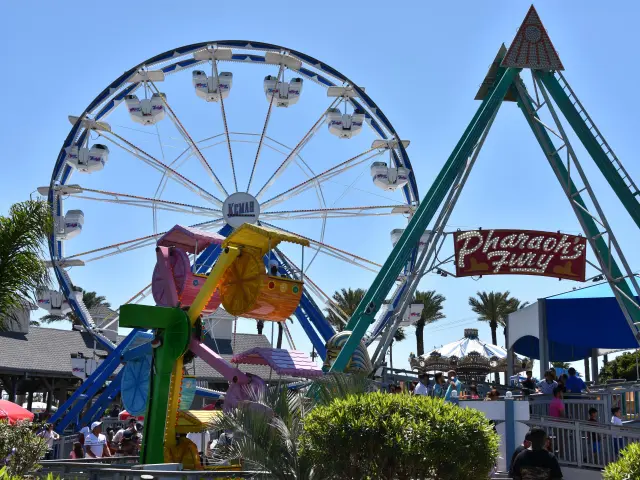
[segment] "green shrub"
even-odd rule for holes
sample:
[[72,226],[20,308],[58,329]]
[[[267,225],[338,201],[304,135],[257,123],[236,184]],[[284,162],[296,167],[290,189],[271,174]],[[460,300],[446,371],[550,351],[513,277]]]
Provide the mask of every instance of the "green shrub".
[[[19,476],[15,476],[9,475],[8,471],[7,471],[6,467],[2,467],[1,469],[0,467],[0,480],[24,480],[25,477]],[[45,480],[61,480],[59,476],[55,476],[51,473],[50,473],[45,477],[38,477]]]
[[627,480],[640,478],[640,443],[632,443],[622,450],[620,458],[615,462],[609,464],[605,469],[603,475],[603,480]]
[[[11,456],[6,471],[6,475],[20,477],[22,477],[29,472],[33,471],[39,467],[38,462],[45,454],[47,450],[46,442],[42,438],[37,436],[35,432],[35,426],[30,422],[23,421],[10,425],[5,421],[0,421],[0,462],[4,462],[7,457]],[[15,447],[15,454],[11,454]]]
[[461,408],[441,400],[422,396],[392,395],[377,392],[361,395],[353,395],[337,400],[326,406],[318,406],[304,419],[304,430],[301,440],[301,456],[314,465],[314,474],[327,479],[409,479],[428,478],[434,480],[466,480],[487,478],[497,459],[499,438],[487,418],[477,410]]

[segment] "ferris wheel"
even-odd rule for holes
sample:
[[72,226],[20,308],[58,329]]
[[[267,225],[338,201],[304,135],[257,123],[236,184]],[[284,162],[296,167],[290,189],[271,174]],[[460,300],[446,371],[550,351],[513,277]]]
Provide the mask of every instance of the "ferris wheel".
[[[352,287],[367,287],[391,248],[390,234],[397,236],[419,203],[417,184],[406,150],[409,142],[401,139],[388,119],[363,89],[333,68],[301,52],[265,43],[245,41],[216,41],[185,46],[157,55],[126,71],[99,94],[79,116],[69,116],[72,126],[55,162],[49,186],[38,189],[48,199],[55,217],[55,231],[49,242],[51,262],[61,289],[41,292],[39,305],[53,313],[73,312],[104,346],[112,349],[117,339],[107,334],[118,316],[95,322],[75,284],[98,290],[106,283],[116,284],[119,291],[129,291],[126,303],[150,301],[155,242],[176,224],[226,235],[245,222],[260,224],[300,235],[310,241],[310,249],[302,259],[298,251],[277,250],[277,262],[283,274],[305,277],[302,307],[311,320],[332,311],[340,318],[345,316],[331,301],[331,293],[353,279],[361,280]],[[217,256],[215,247],[193,252],[191,264],[200,273],[207,273]],[[326,341],[330,332],[313,322],[317,338],[303,325],[313,344]],[[406,275],[399,278],[391,303],[401,295]],[[406,273],[414,267],[409,261]]]

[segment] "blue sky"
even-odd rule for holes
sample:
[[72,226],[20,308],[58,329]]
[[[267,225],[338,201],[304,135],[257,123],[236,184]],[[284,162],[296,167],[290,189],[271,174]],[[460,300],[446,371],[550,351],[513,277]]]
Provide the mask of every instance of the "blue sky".
[[[446,2],[352,2],[343,5],[289,4],[283,10],[263,1],[209,5],[198,2],[141,2],[134,4],[115,1],[107,3],[61,2],[5,3],[0,16],[0,41],[6,73],[0,79],[1,104],[5,113],[0,118],[0,138],[4,147],[4,174],[0,176],[0,212],[49,182],[55,158],[70,128],[66,115],[79,114],[104,87],[130,67],[165,50],[197,42],[224,39],[251,39],[278,44],[309,54],[334,67],[366,89],[403,137],[412,141],[408,151],[423,196],[479,105],[473,98],[501,42],[510,43],[531,4],[522,1]],[[640,100],[623,87],[638,77],[638,64],[633,60],[638,6],[633,2],[618,2],[615,7],[594,1],[536,2],[536,7],[565,66],[567,79],[634,178],[640,178],[634,142]],[[504,104],[450,221],[450,228],[522,228],[579,233],[578,224],[522,116],[513,104]],[[528,277],[492,277],[478,281],[427,276],[420,289],[435,289],[446,296],[446,319],[425,330],[426,349],[461,338],[464,328],[479,326],[482,338],[490,338],[488,327],[476,321],[466,302],[477,290],[507,290],[525,302],[571,289],[574,283]],[[70,198],[64,208],[81,208],[86,215],[84,234],[68,243],[67,252],[78,252],[152,233],[153,225],[149,211]],[[152,248],[102,260],[70,272],[76,284],[105,295],[116,306],[150,281],[154,261]],[[328,222],[326,242],[382,264],[390,251],[389,230],[402,227],[402,218],[383,218]],[[230,127],[259,132],[268,106],[262,91],[263,68],[230,64],[235,80],[227,108]],[[75,176],[72,182],[96,189],[152,196],[160,178],[111,145],[112,155],[104,171],[88,176]],[[161,85],[194,139],[222,132],[218,107],[195,97],[188,73]],[[345,206],[398,203],[402,196],[376,190],[369,176],[367,163],[327,186],[328,205]],[[584,166],[633,269],[640,269],[637,229],[588,158],[583,157]],[[282,142],[294,144],[327,105],[315,86],[307,83],[300,104],[275,114],[269,133]],[[359,152],[373,137],[365,132],[351,143],[330,137],[324,129],[302,154],[318,172]],[[328,293],[343,287],[369,287],[372,273],[318,257],[308,274]],[[121,134],[159,156],[158,136],[131,122],[121,107],[108,120]],[[184,145],[166,119],[159,127],[166,155],[177,154]],[[210,150],[210,160],[223,180],[230,183],[229,161],[223,144]],[[415,337],[409,328],[407,340],[394,349],[394,365],[406,366],[408,353],[415,350]],[[250,168],[256,146],[238,144],[234,152],[238,168]],[[285,227],[317,239],[319,224],[314,220],[280,224]],[[193,159],[180,170],[213,191],[212,184]],[[257,180],[264,182],[279,157],[274,153],[263,154]],[[192,193],[169,186],[165,198],[190,204],[199,201]],[[159,227],[202,220],[168,215],[160,217]],[[302,180],[301,172],[293,170],[282,177],[280,191]],[[297,348],[312,349],[299,326],[292,326]],[[311,208],[314,199],[303,195],[288,208]],[[253,322],[242,321],[239,331],[254,331]]]

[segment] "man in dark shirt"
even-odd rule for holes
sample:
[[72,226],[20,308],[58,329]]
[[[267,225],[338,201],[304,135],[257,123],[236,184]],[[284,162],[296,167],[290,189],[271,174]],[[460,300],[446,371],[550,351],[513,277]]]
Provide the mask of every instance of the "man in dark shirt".
[[526,379],[523,381],[521,383],[524,395],[529,395],[536,392],[536,382],[533,380],[532,375],[532,371],[526,371]]
[[557,460],[553,454],[544,449],[547,439],[547,435],[545,431],[538,427],[534,427],[530,432],[530,437],[532,450],[524,450],[517,456],[513,464],[512,475],[513,480],[556,480],[564,478]]
[[509,467],[509,477],[513,476],[513,468],[514,462],[517,456],[522,452],[530,448],[531,444],[530,436],[530,432],[526,433],[524,441],[521,445],[516,448],[511,458],[511,461]]

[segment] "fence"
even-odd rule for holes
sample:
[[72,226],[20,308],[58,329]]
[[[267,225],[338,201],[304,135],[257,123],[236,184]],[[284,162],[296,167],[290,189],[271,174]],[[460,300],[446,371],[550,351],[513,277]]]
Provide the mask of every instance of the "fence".
[[[598,420],[602,422],[608,421],[611,415],[611,409],[610,396],[605,393],[601,395],[583,395],[579,397],[565,397],[564,399],[566,418],[579,421],[586,421],[589,417],[588,410],[595,407],[598,412]],[[549,408],[552,398],[550,395],[531,395],[529,399],[531,407],[531,414],[538,416],[549,416]]]
[[[578,420],[588,420],[588,409],[595,407],[598,411],[598,421],[607,421],[611,416],[611,408],[615,406],[620,407],[622,411],[622,420],[627,421],[633,421],[640,420],[640,385],[634,384],[627,386],[617,386],[595,391],[590,393],[573,396],[565,396],[564,401],[566,408],[567,418]],[[551,397],[543,395],[531,395],[529,399],[532,407],[532,415],[547,416]]]
[[640,442],[640,432],[637,428],[619,427],[600,423],[532,416],[529,422],[525,422],[529,425],[543,428],[550,437],[555,454],[561,465],[581,467],[603,468],[609,463],[616,460],[620,450],[630,443]]
[[[42,461],[42,470],[29,474],[36,478],[46,478],[48,474],[59,475],[64,479],[87,480],[104,480],[173,479],[195,480],[200,479],[224,479],[229,480],[247,478],[252,478],[262,472],[246,471],[241,472],[228,470],[204,471],[177,471],[178,464],[156,465],[135,465],[139,457],[111,457],[111,458],[56,461]],[[158,470],[164,468],[167,470]]]

